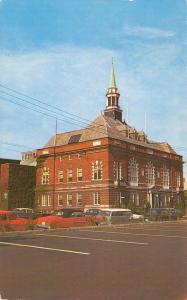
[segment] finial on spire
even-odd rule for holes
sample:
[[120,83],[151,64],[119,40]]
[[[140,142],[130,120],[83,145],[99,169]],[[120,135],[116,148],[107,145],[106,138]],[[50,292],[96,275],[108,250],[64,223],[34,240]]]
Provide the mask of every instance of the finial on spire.
[[115,73],[114,67],[113,56],[112,59],[112,67],[111,74],[110,85],[111,89],[112,87],[117,88],[116,84]]

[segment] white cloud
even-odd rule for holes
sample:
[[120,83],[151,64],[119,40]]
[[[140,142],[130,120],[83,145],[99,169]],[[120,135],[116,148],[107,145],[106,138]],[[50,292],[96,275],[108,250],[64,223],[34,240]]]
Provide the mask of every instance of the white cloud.
[[123,29],[123,33],[130,36],[144,38],[148,39],[165,38],[171,38],[171,37],[175,36],[175,32],[171,31],[163,30],[158,28],[139,26],[133,26],[125,25]]
[[[51,104],[59,107],[64,110],[91,120],[105,107],[105,94],[108,86],[110,70],[110,64],[112,56],[118,56],[114,52],[106,49],[83,49],[76,47],[65,46],[61,47],[50,48],[43,51],[33,51],[26,53],[19,53],[11,54],[5,53],[0,55],[0,63],[2,72],[0,74],[0,82],[7,86]],[[1,101],[1,126],[0,130],[1,138],[5,139],[9,132],[13,132],[10,141],[17,140],[17,143],[23,144],[23,140],[34,147],[41,147],[54,132],[55,124],[54,120],[36,113],[22,109],[8,102]],[[63,123],[59,122],[59,131],[71,130],[83,125],[71,125],[68,120]],[[8,96],[0,94],[2,99]],[[29,105],[25,102],[24,105]]]
[[[49,49],[24,53],[0,53],[0,63],[1,67],[0,82],[8,86],[53,105],[57,106],[64,110],[87,119],[92,120],[104,109],[106,101],[105,96],[109,82],[111,58],[115,57],[115,62],[117,82],[121,95],[120,105],[124,111],[129,104],[129,122],[138,129],[144,129],[144,115],[147,111],[147,126],[149,138],[159,141],[166,140],[175,146],[187,147],[186,141],[184,141],[184,134],[187,130],[186,126],[187,112],[184,108],[185,104],[184,75],[178,66],[173,63],[180,54],[180,48],[176,45],[145,45],[140,46],[138,55],[135,48],[125,53],[99,48],[83,48],[72,46],[60,46]],[[55,130],[55,120],[20,108],[3,100],[0,104],[1,109],[0,114],[0,139],[37,148],[43,146]],[[59,131],[71,130],[82,126],[71,125],[67,122],[58,123]],[[6,156],[1,148],[0,155]]]

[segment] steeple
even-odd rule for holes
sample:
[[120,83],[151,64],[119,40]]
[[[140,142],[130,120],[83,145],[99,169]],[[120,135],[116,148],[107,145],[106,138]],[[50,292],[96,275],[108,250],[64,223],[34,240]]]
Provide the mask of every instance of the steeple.
[[112,59],[112,65],[111,74],[110,85],[111,89],[113,86],[113,88],[117,88],[116,84],[115,73],[114,68],[113,57]]
[[115,73],[113,59],[112,60],[112,65],[110,82],[108,90],[106,95],[107,99],[107,105],[104,111],[104,114],[114,119],[117,119],[122,122],[122,111],[119,106],[119,98],[120,96],[116,83]]

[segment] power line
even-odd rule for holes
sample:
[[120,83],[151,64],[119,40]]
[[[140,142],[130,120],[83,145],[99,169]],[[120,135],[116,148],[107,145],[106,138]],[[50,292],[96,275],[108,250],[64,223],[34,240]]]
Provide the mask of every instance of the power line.
[[[29,101],[16,96],[10,94],[0,90],[0,93],[2,93],[9,96],[19,100],[23,102],[25,102],[32,105],[40,108],[47,111],[55,114],[56,115],[61,115],[59,116],[63,115],[59,113],[48,109],[37,104],[35,104]],[[71,117],[68,117],[68,118],[74,120],[75,122],[76,120]],[[87,123],[84,124],[88,125]],[[77,121],[77,122],[81,122],[79,121]]]
[[[79,116],[68,112],[56,106],[49,104],[38,99],[25,94],[16,90],[6,86],[1,83],[0,82],[0,86],[8,90],[13,91],[13,92],[28,98],[42,104],[52,108],[58,111],[61,111],[63,113],[79,119],[83,120],[85,124],[85,121],[90,123],[92,121],[85,118],[83,118]],[[104,126],[102,125],[98,124],[100,125],[98,126]]]
[[20,154],[21,154],[21,152],[17,150],[8,148],[9,147],[6,147],[2,146],[4,147],[0,150],[4,150],[4,149],[9,151],[16,152]]
[[[23,108],[28,109],[33,111],[58,120],[59,121],[63,122],[67,122],[71,124],[76,125],[82,126],[83,125],[78,123],[83,123],[84,125],[88,125],[85,121],[91,122],[90,120],[80,117],[74,114],[70,113],[55,106],[49,104],[30,96],[11,88],[6,86],[1,83],[0,82],[0,86],[6,89],[23,96],[33,100],[41,104],[62,112],[62,113],[56,112],[49,109],[41,106],[37,104],[31,102],[27,100],[8,93],[4,91],[0,90],[0,92],[8,96],[12,97],[21,101],[40,108],[55,115],[55,116],[42,111],[37,110],[33,108],[26,106],[22,104],[22,105],[9,99],[4,98],[3,101],[8,101]],[[98,124],[98,126],[93,126],[98,128],[91,128],[87,127],[87,129],[104,133],[104,131],[99,130],[98,127],[102,127],[105,125]],[[187,149],[187,148],[186,148],[182,146],[175,146],[171,145],[175,148],[179,150],[176,151],[186,151]],[[56,115],[65,116],[62,114],[65,114],[74,117],[70,117],[66,116],[62,119],[58,117],[56,117]],[[83,120],[83,121],[78,120],[74,119],[77,118]]]
[[2,142],[1,140],[0,144],[11,145],[9,146],[21,147],[26,148],[29,149],[27,148],[33,149],[30,147],[25,145],[12,143],[6,142]]
[[[77,126],[78,124],[80,127],[80,124],[75,123],[76,121],[75,119],[75,122],[70,121],[67,119],[62,119],[56,116],[52,115],[49,114],[42,111],[40,111],[30,107],[24,105],[16,102],[10,99],[8,99],[4,97],[0,99],[3,101],[7,101],[14,104],[26,109],[31,110],[33,111],[41,114],[54,119],[57,119],[58,121],[70,123]],[[103,133],[104,133],[106,132],[102,130],[102,131],[98,129],[92,127],[88,127],[85,129],[98,132]],[[100,127],[98,126],[93,126],[96,127]],[[102,126],[104,125],[99,125]]]
[[[24,105],[13,101],[14,100],[7,99],[5,98],[0,100],[7,101],[14,104],[24,108],[27,109],[31,110],[35,112],[39,113],[48,117],[50,117],[54,119],[57,119],[58,121],[72,123],[70,124],[77,125],[77,123],[75,123],[66,119],[62,119],[52,115],[50,115],[41,111],[35,109]],[[186,151],[187,149],[187,148],[186,148],[182,146],[176,146],[173,145],[171,146],[179,150],[176,151]],[[105,133],[105,132],[98,129],[92,128],[87,127],[87,130],[96,131],[101,133]],[[24,146],[23,147],[29,148],[31,147]]]
[[35,109],[24,105],[13,101],[14,100],[8,99],[4,97],[4,98],[0,100],[5,101],[7,101],[14,104],[26,109],[31,110],[35,112],[39,113],[48,117],[50,117],[54,119],[56,119],[63,122],[68,122],[72,124],[77,125],[76,123],[68,121],[67,119],[62,119],[57,117],[53,115],[51,115],[41,111]]

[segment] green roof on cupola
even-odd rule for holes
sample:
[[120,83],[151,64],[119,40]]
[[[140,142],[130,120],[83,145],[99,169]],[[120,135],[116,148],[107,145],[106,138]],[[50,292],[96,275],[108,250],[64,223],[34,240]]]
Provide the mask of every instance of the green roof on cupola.
[[117,88],[116,84],[115,73],[113,59],[112,57],[112,67],[111,74],[110,83],[109,87],[112,88],[112,87]]

